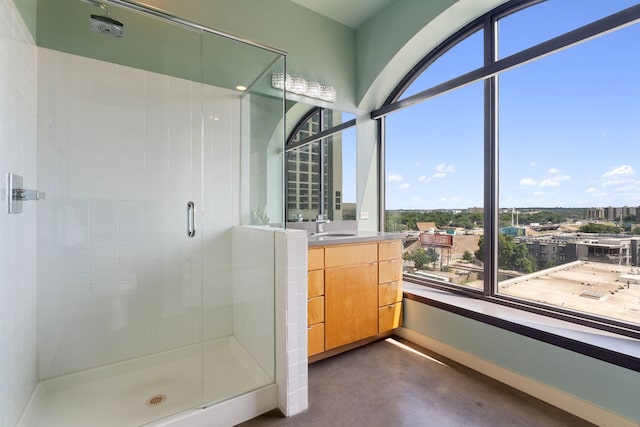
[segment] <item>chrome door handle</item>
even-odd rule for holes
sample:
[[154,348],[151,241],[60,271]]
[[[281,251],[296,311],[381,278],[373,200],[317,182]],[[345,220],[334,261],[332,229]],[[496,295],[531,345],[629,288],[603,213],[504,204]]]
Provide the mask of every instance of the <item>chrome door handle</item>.
[[193,201],[189,201],[187,204],[187,236],[190,237],[194,237],[196,232],[195,227],[195,205]]

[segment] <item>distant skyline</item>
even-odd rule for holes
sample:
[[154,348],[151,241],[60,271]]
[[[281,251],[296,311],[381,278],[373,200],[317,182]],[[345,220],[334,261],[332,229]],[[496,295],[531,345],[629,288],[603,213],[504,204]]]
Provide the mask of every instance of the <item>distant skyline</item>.
[[[499,108],[500,173],[499,180],[500,207],[579,207],[640,206],[640,149],[640,85],[637,77],[640,73],[640,55],[629,55],[640,43],[640,24],[626,28],[505,72],[500,77]],[[387,116],[386,209],[464,209],[483,206],[483,83],[479,82]],[[512,53],[637,3],[629,1],[616,2],[560,0],[534,6],[505,19],[500,27],[501,41],[500,52]],[[482,36],[478,33],[445,54],[414,82],[407,96],[478,67],[481,59]]]

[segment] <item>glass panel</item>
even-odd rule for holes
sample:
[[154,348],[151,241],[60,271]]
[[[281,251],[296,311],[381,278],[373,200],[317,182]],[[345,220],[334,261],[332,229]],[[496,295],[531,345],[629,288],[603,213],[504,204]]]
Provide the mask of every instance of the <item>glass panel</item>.
[[[320,200],[320,175],[323,174],[322,196],[323,200],[322,212],[326,219],[333,221],[355,220],[356,185],[355,180],[356,169],[355,146],[355,128],[350,128],[331,136],[287,152],[288,177],[287,186],[289,193],[298,195],[289,199],[287,206],[288,221],[298,222],[313,221],[321,211]],[[319,152],[321,144],[324,146],[323,167],[319,163],[320,156],[309,156],[313,151]],[[299,159],[312,157],[312,162],[304,162]],[[312,196],[309,204],[308,194]]]
[[638,198],[640,182],[636,176],[640,163],[636,157],[639,128],[637,119],[640,109],[640,88],[637,83],[640,61],[637,55],[630,55],[630,47],[640,44],[640,25],[634,25],[527,64],[503,74],[500,79],[500,172],[501,244],[498,264],[506,272],[496,291],[502,294],[640,324],[640,315],[637,309],[638,245],[633,235],[640,234]]
[[[243,216],[250,217],[250,204],[243,205],[239,194],[256,197],[256,204],[279,226],[283,221],[283,115],[281,91],[272,90],[270,67],[283,72],[283,60],[278,55],[109,5],[111,17],[125,24],[122,39],[90,31],[89,15],[103,13],[89,3],[68,1],[63,8],[44,1],[37,16],[49,45],[38,56],[38,96],[54,102],[38,102],[38,189],[47,193],[46,201],[38,205],[38,300],[47,302],[38,306],[38,380],[49,380],[34,426],[78,425],[145,425],[181,411],[229,398],[274,382],[275,368],[273,233],[260,242],[253,238],[233,239],[232,231]],[[254,170],[263,181],[266,192],[241,193],[242,178],[254,179]],[[248,270],[259,271],[258,279],[251,277],[251,296],[235,280]],[[188,202],[194,202],[195,236],[188,237]],[[244,133],[254,145],[242,147],[240,122],[252,131]],[[252,86],[244,98],[250,108],[242,110],[242,94],[237,85]],[[256,253],[232,252],[248,242]]]
[[[306,222],[315,220],[321,212],[326,219],[333,221],[355,220],[355,128],[349,128],[318,141],[287,151],[287,188],[293,193],[300,183],[319,183],[312,187],[312,203],[308,203],[308,198],[301,197],[310,193],[300,191],[297,198],[289,198],[287,205],[287,222]],[[317,132],[304,132],[312,128],[319,132],[330,129],[355,117],[355,115],[335,110],[319,108],[304,123],[297,125],[298,132],[291,138],[291,145]],[[343,206],[341,192],[347,185],[347,191],[352,200]],[[287,118],[293,117],[300,112],[293,109],[288,112]],[[322,181],[322,195],[318,193]],[[302,108],[303,103],[296,106]]]
[[342,185],[340,190],[336,189],[336,196],[335,201],[342,204],[341,209],[342,220],[356,220],[356,193],[357,189],[356,184],[356,128],[350,128],[343,131],[341,135],[342,139]]
[[284,59],[275,62],[247,91],[242,97],[242,164],[242,203],[241,224],[246,225],[270,225],[274,227],[284,227],[284,195],[283,190],[284,174],[284,113],[283,90],[272,88],[271,83],[272,73],[283,72]]
[[[343,123],[352,120],[356,118],[355,114],[350,113],[346,112],[342,112],[341,115],[341,123]],[[336,125],[340,123],[338,123],[333,124]]]
[[637,4],[637,0],[620,0],[612,1],[590,0],[547,0],[502,18],[498,21],[499,35],[499,58],[503,58],[580,27],[619,11]]
[[[194,201],[196,214],[201,207],[201,89],[199,76],[184,76],[173,64],[179,64],[186,69],[200,70],[200,31],[192,31],[109,5],[111,16],[124,24],[125,31],[122,39],[90,31],[89,14],[102,14],[99,9],[79,2],[69,13],[79,13],[77,22],[59,26],[59,40],[69,40],[66,51],[51,49],[39,56],[39,95],[55,101],[39,103],[38,143],[39,189],[48,195],[38,206],[38,300],[47,302],[38,306],[39,379],[51,379],[38,425],[105,425],[141,425],[202,404],[201,328],[202,230],[198,225],[195,237],[187,237],[187,202]],[[61,11],[46,8],[38,19],[55,22]],[[142,54],[144,46],[149,46],[148,57]],[[63,402],[74,402],[71,406],[57,406]]]
[[405,251],[405,273],[430,280],[456,284],[477,289],[483,288],[482,255],[478,256],[483,232],[483,180],[484,172],[483,149],[483,83],[479,82],[392,114],[386,118],[385,168],[385,231],[405,233],[407,241],[414,241]]
[[443,83],[453,78],[479,68],[483,66],[483,37],[484,31],[480,30],[462,40],[440,56],[426,69],[420,75],[402,94],[399,99],[404,99],[425,90],[438,84]]

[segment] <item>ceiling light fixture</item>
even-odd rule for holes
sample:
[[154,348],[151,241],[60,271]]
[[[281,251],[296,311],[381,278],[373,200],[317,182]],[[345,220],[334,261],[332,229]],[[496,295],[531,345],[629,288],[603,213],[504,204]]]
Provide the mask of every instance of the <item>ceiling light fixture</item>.
[[272,76],[272,87],[279,89],[284,89],[289,92],[333,103],[336,101],[336,90],[332,86],[324,85],[318,82],[309,82],[300,77],[293,77],[288,74],[280,73],[274,73]]

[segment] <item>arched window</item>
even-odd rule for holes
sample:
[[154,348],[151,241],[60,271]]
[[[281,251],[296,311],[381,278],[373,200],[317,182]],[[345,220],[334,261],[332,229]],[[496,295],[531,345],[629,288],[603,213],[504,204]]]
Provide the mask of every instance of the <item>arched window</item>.
[[640,45],[640,4],[636,1],[517,1],[505,4],[468,25],[425,56],[390,95],[386,103],[371,116],[383,121],[384,169],[381,182],[386,231],[399,231],[407,234],[406,279],[515,305],[526,305],[531,309],[548,310],[592,324],[603,323],[625,333],[638,335],[640,324],[636,279],[640,275],[640,219],[640,158],[636,155],[640,141],[640,57],[633,47]]

